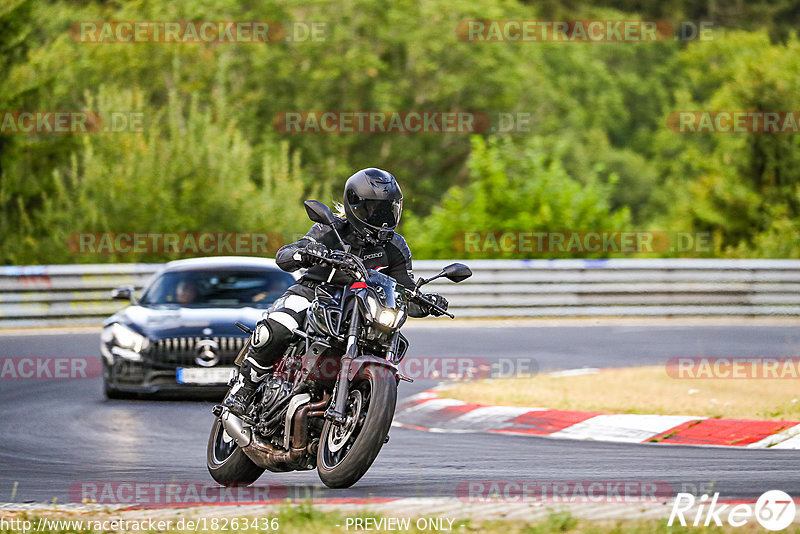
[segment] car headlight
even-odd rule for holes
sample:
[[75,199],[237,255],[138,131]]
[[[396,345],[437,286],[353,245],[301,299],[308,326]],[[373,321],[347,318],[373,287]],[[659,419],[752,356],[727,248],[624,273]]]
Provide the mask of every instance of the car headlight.
[[110,330],[111,337],[117,346],[125,349],[129,349],[137,353],[141,352],[146,346],[147,339],[143,336],[126,327],[119,323],[115,323],[111,325]]

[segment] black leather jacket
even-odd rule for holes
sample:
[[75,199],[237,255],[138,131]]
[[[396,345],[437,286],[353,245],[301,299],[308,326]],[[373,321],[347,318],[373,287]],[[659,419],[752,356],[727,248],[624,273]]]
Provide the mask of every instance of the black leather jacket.
[[[344,242],[352,246],[351,252],[361,258],[366,268],[376,270],[393,278],[399,283],[410,289],[414,287],[411,253],[405,239],[399,234],[395,233],[391,241],[380,243],[367,243],[346,219],[340,219],[337,228]],[[318,242],[333,250],[342,250],[339,242],[330,226],[315,224],[303,237],[294,243],[283,246],[276,254],[276,262],[281,269],[292,272],[303,267],[294,254],[311,242]],[[332,267],[323,265],[316,265],[309,268],[299,281],[305,285],[315,285],[321,283],[329,283],[343,286],[351,281],[347,275],[337,270],[331,278]],[[413,317],[423,317],[429,314],[427,309],[414,303],[409,303],[408,314]]]

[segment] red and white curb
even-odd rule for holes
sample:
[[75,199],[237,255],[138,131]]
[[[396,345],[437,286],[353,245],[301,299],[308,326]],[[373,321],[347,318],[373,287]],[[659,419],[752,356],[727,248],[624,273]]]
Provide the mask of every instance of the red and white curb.
[[692,416],[617,414],[537,408],[490,406],[469,403],[444,397],[438,387],[408,398],[398,406],[392,426],[435,432],[461,433],[482,432],[617,442],[784,449],[800,449],[800,422],[707,418]]

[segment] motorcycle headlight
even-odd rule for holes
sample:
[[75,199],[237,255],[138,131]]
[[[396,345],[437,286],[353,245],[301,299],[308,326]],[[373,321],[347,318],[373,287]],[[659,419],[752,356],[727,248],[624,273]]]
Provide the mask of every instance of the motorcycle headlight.
[[114,323],[110,328],[111,337],[116,345],[121,348],[128,349],[136,353],[141,352],[143,348],[145,348],[147,341],[145,337],[124,326],[119,323]]
[[400,322],[404,316],[404,312],[400,310],[396,310],[389,308],[384,308],[374,296],[367,294],[366,299],[367,309],[370,320],[375,321],[386,327],[396,327]]
[[372,295],[366,295],[366,301],[368,310],[371,320],[377,320],[379,313],[380,305],[377,299]]
[[378,318],[378,322],[383,325],[389,327],[393,326],[397,315],[395,311],[387,309],[380,312],[380,314]]

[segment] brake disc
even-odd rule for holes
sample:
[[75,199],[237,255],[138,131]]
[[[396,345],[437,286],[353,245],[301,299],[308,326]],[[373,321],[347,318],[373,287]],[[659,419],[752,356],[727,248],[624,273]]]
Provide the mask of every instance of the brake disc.
[[361,414],[362,402],[362,393],[358,390],[354,390],[350,392],[349,400],[350,400],[348,412],[344,424],[340,425],[332,426],[328,436],[328,449],[332,452],[337,452],[344,447],[355,430]]

